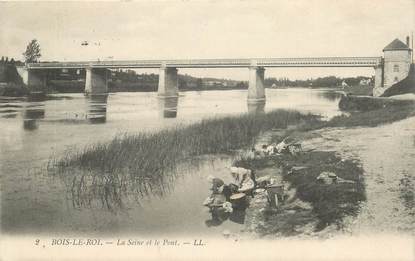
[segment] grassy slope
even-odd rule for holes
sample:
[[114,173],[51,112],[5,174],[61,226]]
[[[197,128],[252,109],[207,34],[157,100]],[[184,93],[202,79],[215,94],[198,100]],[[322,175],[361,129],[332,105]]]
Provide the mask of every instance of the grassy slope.
[[343,90],[345,93],[349,93],[355,95],[359,95],[372,96],[373,88],[373,86],[368,86],[370,85],[365,86],[361,86],[359,85],[357,86],[348,86],[343,89]]
[[333,117],[332,119],[326,122],[321,121],[316,118],[310,119],[307,123],[302,125],[298,127],[298,130],[305,131],[324,128],[329,127],[356,127],[360,126],[365,127],[374,127],[383,124],[391,123],[397,121],[407,118],[415,116],[415,103],[406,103],[402,105],[398,104],[391,105],[383,108],[360,112],[352,112],[348,115],[345,114],[343,115]]
[[[310,202],[313,206],[312,213],[305,210],[298,210],[293,214],[282,211],[276,214],[272,211],[268,211],[266,217],[267,222],[258,232],[264,235],[271,234],[293,235],[301,233],[295,230],[299,226],[305,226],[317,219],[316,230],[320,230],[331,224],[336,224],[338,228],[342,228],[342,221],[345,216],[358,214],[360,202],[365,200],[365,192],[363,176],[363,169],[355,162],[348,160],[342,160],[333,152],[312,151],[303,153],[295,156],[283,154],[274,158],[244,159],[238,161],[235,165],[247,167],[255,170],[259,169],[268,161],[274,161],[273,165],[281,168],[284,180],[289,182],[292,188],[296,188],[296,197],[303,201]],[[371,127],[415,116],[415,104],[410,104],[391,106],[375,110],[363,112],[355,112],[348,116],[337,116],[327,122],[312,120],[294,130],[288,130],[283,134],[276,135],[271,139],[277,143],[292,133],[300,130],[304,131],[329,127],[344,127],[367,126]],[[322,171],[331,171],[341,178],[354,181],[354,184],[345,183],[329,185],[325,185],[317,182],[316,178]],[[292,166],[304,166],[308,168],[289,174]]]
[[366,126],[373,127],[382,124],[390,123],[396,121],[404,119],[410,117],[415,116],[415,103],[411,104],[399,105],[394,105],[379,109],[370,111],[360,112],[354,113],[350,116],[337,116],[332,119],[327,123],[326,127],[343,127]]
[[[284,205],[280,205],[279,209],[266,208],[263,215],[260,215],[258,220],[250,221],[258,224],[256,231],[262,235],[269,235],[292,236],[306,232],[319,231],[325,228],[329,225],[336,225],[339,230],[343,225],[342,221],[344,217],[351,215],[355,215],[359,212],[360,202],[365,200],[365,190],[363,176],[363,169],[356,162],[349,160],[343,160],[337,156],[335,152],[319,151],[314,151],[310,152],[305,152],[294,156],[289,154],[284,154],[258,159],[243,159],[236,162],[237,165],[246,166],[259,166],[253,170],[260,170],[264,166],[257,163],[261,162],[273,170],[264,173],[281,173],[284,181],[287,181],[290,186],[286,188],[290,190],[295,189],[295,198],[288,200]],[[349,183],[325,184],[320,183],[316,179],[322,171],[328,171],[336,173],[337,177],[356,182],[353,184]],[[291,204],[297,202],[297,198],[302,201],[311,203],[312,209],[302,208]],[[294,166],[306,167],[299,170],[291,171]]]
[[[313,206],[313,212],[319,220],[315,229],[320,230],[331,224],[336,223],[340,228],[342,218],[348,215],[353,215],[357,214],[359,207],[359,202],[365,200],[365,191],[363,183],[363,169],[357,163],[347,160],[343,161],[333,152],[314,151],[294,157],[290,155],[284,155],[279,160],[279,165],[283,167],[283,176],[285,180],[291,183],[292,187],[295,187],[297,191],[297,197],[303,201],[311,202]],[[348,180],[353,180],[355,184],[342,183],[338,184],[327,185],[317,182],[316,178],[323,171],[335,172],[338,177]],[[288,174],[292,166],[308,166],[308,169]]]

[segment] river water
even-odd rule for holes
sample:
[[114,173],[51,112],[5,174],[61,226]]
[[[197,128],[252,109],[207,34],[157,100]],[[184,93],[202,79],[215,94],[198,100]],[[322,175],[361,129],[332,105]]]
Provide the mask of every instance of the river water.
[[3,233],[12,234],[25,234],[42,233],[55,235],[65,233],[110,234],[125,233],[153,235],[215,235],[226,229],[237,231],[242,228],[243,219],[226,220],[222,225],[212,225],[208,211],[201,204],[209,193],[209,185],[205,177],[212,174],[225,179],[229,176],[228,168],[232,161],[231,156],[206,156],[195,164],[181,166],[178,175],[171,179],[164,193],[140,198],[140,200],[126,199],[122,209],[116,211],[97,205],[83,207],[74,203],[74,199],[70,194],[67,182],[59,176],[48,175],[44,169],[49,159],[93,143],[105,141],[120,135],[145,131],[153,132],[160,129],[199,121],[200,119],[245,113],[254,113],[282,108],[314,113],[327,118],[340,114],[338,107],[339,95],[326,90],[300,88],[296,89],[266,89],[267,100],[266,105],[246,105],[246,90],[187,92],[181,93],[179,99],[158,99],[156,93],[114,93],[99,97],[86,97],[82,94],[59,94],[45,101],[0,97],[0,126],[1,228]]

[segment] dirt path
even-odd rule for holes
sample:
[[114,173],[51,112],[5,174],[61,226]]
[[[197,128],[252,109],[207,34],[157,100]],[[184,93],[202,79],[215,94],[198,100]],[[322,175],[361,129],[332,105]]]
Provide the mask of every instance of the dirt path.
[[415,234],[415,205],[414,201],[415,183],[415,116],[395,123],[373,128],[326,129],[315,131],[318,137],[304,141],[303,145],[305,150],[314,148],[320,150],[335,151],[343,158],[359,159],[365,172],[364,175],[367,201],[362,203],[361,210],[357,217],[350,218],[347,226],[349,231],[354,235],[373,233],[396,233]]

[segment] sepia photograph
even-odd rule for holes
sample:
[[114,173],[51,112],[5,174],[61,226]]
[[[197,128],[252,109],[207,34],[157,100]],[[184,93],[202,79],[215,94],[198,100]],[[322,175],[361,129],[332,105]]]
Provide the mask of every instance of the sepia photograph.
[[294,0],[228,0],[127,1],[0,1],[0,260],[360,260],[415,261],[415,64],[414,60],[415,0]]

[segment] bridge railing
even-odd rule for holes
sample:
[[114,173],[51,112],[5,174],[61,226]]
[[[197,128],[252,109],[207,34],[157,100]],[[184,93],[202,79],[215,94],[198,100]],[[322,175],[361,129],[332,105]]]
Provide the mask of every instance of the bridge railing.
[[254,62],[257,66],[270,67],[284,67],[295,66],[299,67],[316,66],[325,66],[372,67],[376,66],[381,63],[382,57],[311,57],[309,58],[264,58],[242,59],[194,59],[160,60],[144,60],[110,61],[106,60],[100,61],[58,62],[51,62],[33,63],[27,64],[28,69],[57,68],[86,68],[90,67],[103,68],[158,68],[164,65],[170,67],[187,68],[210,67],[250,67]]
[[258,65],[289,65],[289,64],[296,65],[362,65],[375,66],[381,62],[381,57],[323,57],[325,58],[319,57],[314,58],[279,58],[257,59]]

